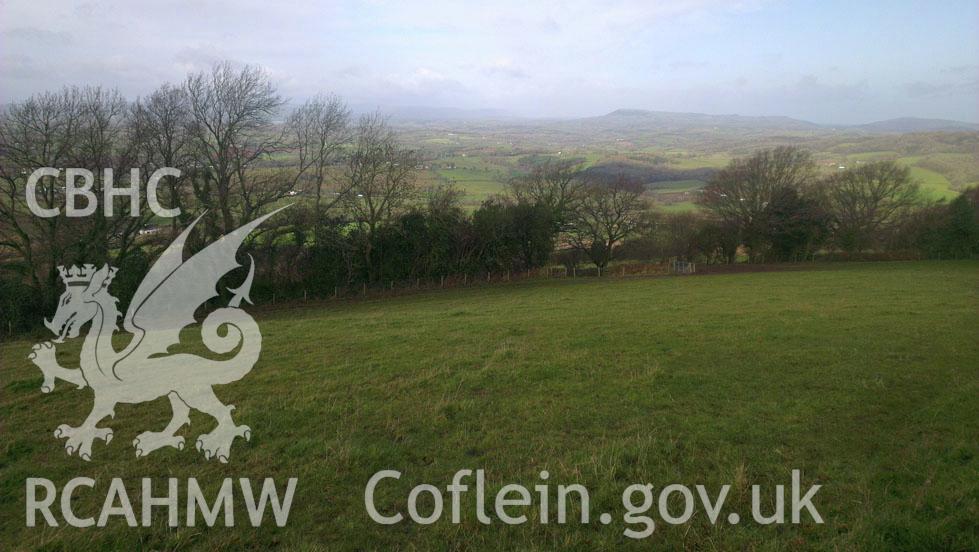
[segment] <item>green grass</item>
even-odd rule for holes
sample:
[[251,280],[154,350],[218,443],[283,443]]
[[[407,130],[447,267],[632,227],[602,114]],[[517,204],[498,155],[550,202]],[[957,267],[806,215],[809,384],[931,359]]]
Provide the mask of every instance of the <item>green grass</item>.
[[719,169],[724,167],[731,161],[732,157],[726,154],[704,154],[700,155],[690,154],[682,157],[678,156],[670,159],[670,166],[677,169],[694,169],[706,167],[710,167]]
[[948,178],[939,172],[916,165],[926,158],[922,156],[909,156],[899,158],[895,161],[910,168],[912,178],[920,184],[921,194],[925,200],[950,200],[957,196],[959,193],[952,189],[952,185]]
[[656,208],[665,212],[672,213],[694,212],[698,211],[702,208],[695,203],[690,201],[681,201],[683,202],[669,203],[657,203]]
[[434,172],[464,192],[463,201],[467,204],[478,204],[492,196],[503,193],[506,187],[505,180],[499,170],[468,168],[458,168],[454,169],[440,169]]
[[[853,167],[872,161],[894,160],[911,168],[912,175],[921,185],[923,200],[952,200],[963,189],[976,182],[979,177],[975,154],[950,152],[903,156],[896,150],[884,149],[840,154],[840,150],[859,148],[859,144],[843,143],[829,151],[817,148],[813,150],[817,159],[821,160],[826,173],[835,172],[838,164]],[[525,151],[506,151],[479,149],[463,155],[440,157],[436,162],[441,168],[430,173],[452,182],[464,192],[464,202],[468,208],[473,208],[489,197],[504,192],[507,178],[521,170],[519,161],[528,155]],[[636,150],[636,155],[667,159],[669,167],[675,170],[709,168],[720,169],[727,165],[733,157],[746,155],[747,153],[705,151],[658,146]],[[551,144],[549,151],[554,156],[560,150],[563,157],[584,159],[584,167],[621,158],[623,152],[597,147],[589,148],[561,147]],[[682,191],[703,185],[697,181],[677,181],[675,187],[663,188],[658,184],[662,191]],[[684,203],[670,208],[682,211],[691,210],[692,205]],[[443,168],[454,163],[455,169]],[[430,142],[446,138],[432,138]]]
[[[977,548],[979,380],[977,261],[834,265],[828,270],[648,279],[552,281],[438,292],[378,301],[335,303],[262,315],[263,355],[253,372],[240,381],[216,390],[254,434],[250,443],[236,442],[230,465],[204,462],[194,450],[160,450],[148,459],[135,459],[130,442],[143,429],[158,430],[169,416],[166,401],[116,408],[113,443],[96,445],[92,464],[67,456],[51,432],[59,423],[77,424],[89,410],[93,393],[62,383],[52,395],[40,394],[41,375],[25,358],[32,341],[22,339],[0,345],[0,520],[1,549],[290,549],[634,549],[783,550],[964,550]],[[70,477],[98,478],[102,495],[82,489],[74,505],[80,514],[98,513],[109,477],[196,477],[212,493],[223,477],[299,477],[300,482],[287,528],[167,528],[161,512],[154,527],[130,529],[116,517],[106,529],[24,528],[24,480],[42,475],[63,485]],[[404,477],[384,485],[377,504],[384,510],[404,511],[408,489],[424,482],[444,487],[458,468],[485,468],[492,493],[504,483],[537,484],[539,470],[548,469],[553,484],[581,482],[591,490],[592,524],[484,526],[474,521],[472,492],[464,497],[464,524],[451,525],[447,513],[435,525],[375,525],[362,506],[365,482],[380,469],[398,469]],[[656,533],[644,542],[623,538],[621,490],[633,483],[733,485],[724,510],[742,512],[742,524],[710,526],[700,508],[691,523],[673,528],[657,519]],[[792,468],[803,469],[805,482],[824,485],[814,501],[827,523],[762,527],[749,520],[751,485],[788,484]],[[181,432],[191,441],[214,424],[195,412],[191,427]],[[597,512],[615,512],[612,525],[597,524]],[[72,343],[62,362],[77,358],[77,343]]]
[[701,180],[678,180],[674,181],[663,181],[654,183],[653,191],[658,192],[679,192],[696,190],[704,187],[705,182]]
[[951,189],[951,185],[946,177],[934,171],[914,166],[911,169],[911,177],[917,181],[921,187],[921,191],[927,199],[936,200],[943,199],[947,201],[955,198],[959,194]]
[[901,155],[895,151],[870,151],[868,152],[852,153],[845,156],[850,165],[857,161],[868,162],[893,159]]

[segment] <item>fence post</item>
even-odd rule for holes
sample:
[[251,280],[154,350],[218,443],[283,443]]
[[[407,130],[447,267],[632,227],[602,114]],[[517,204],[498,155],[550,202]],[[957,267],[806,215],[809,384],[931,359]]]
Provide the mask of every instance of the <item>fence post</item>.
[[337,299],[338,297],[338,286],[335,286],[334,293],[334,299]]
[[440,275],[440,288],[444,288],[444,280],[445,278],[443,274],[441,277]]
[[465,273],[464,276],[464,286],[468,285],[468,273]]
[[576,277],[576,266],[574,267],[572,267],[572,278],[575,279]]
[[366,296],[367,294],[367,284],[365,281],[363,284],[363,295]]
[[307,290],[304,289],[304,302],[308,301],[307,300]]

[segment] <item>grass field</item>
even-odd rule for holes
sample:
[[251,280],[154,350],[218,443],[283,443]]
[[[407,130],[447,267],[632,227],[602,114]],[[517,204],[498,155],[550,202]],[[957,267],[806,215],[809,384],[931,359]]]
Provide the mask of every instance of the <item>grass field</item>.
[[[966,170],[958,170],[963,166],[968,167],[972,156],[961,154],[939,154],[927,156],[912,156],[900,157],[897,152],[887,151],[869,152],[846,155],[846,162],[852,166],[855,162],[868,162],[886,160],[894,160],[901,164],[910,168],[912,178],[920,185],[922,198],[931,201],[944,200],[948,201],[954,199],[958,194],[949,177],[941,172],[920,165],[928,163],[937,164],[943,168],[948,174],[971,174]],[[969,176],[962,176],[964,180]]]
[[918,167],[911,167],[911,177],[917,181],[921,187],[921,191],[925,198],[931,200],[939,200],[943,199],[949,201],[955,198],[959,194],[951,189],[951,185],[946,177],[934,171]]
[[698,190],[704,186],[705,182],[698,180],[682,180],[676,181],[657,182],[651,192],[651,197],[655,204],[657,209],[664,212],[671,213],[695,212],[701,209],[692,199],[677,201],[674,198],[676,194],[683,192],[690,192]]
[[654,191],[659,192],[679,192],[690,191],[702,188],[706,183],[700,180],[678,180],[676,181],[668,181],[658,182],[654,184]]
[[[846,154],[841,158],[838,154],[817,152],[816,156],[828,164],[826,171],[833,172],[839,162],[851,167],[865,162],[893,160],[910,168],[912,178],[919,183],[923,201],[953,200],[962,189],[975,184],[979,174],[976,168],[976,159],[972,154],[942,153],[901,157],[899,152],[882,150]],[[518,171],[518,160],[524,155],[511,153],[495,155],[475,153],[468,156],[449,157],[439,160],[443,167],[451,162],[455,168],[439,168],[431,173],[458,187],[464,194],[463,201],[467,208],[474,208],[490,197],[505,191],[507,180]],[[645,153],[665,156],[671,169],[681,170],[724,167],[732,158],[730,154],[714,153],[707,154],[679,153],[652,147]],[[651,198],[656,199],[658,194],[685,191],[701,187],[705,184],[698,180],[679,180],[668,182],[658,182],[651,186]],[[610,159],[607,155],[597,151],[584,150],[566,153],[570,157],[584,159],[585,167]],[[665,211],[682,212],[697,210],[692,202],[680,202],[664,206]]]
[[680,201],[682,202],[668,203],[657,203],[656,208],[660,211],[667,213],[690,213],[699,211],[702,208],[697,204],[691,201]]
[[[25,359],[32,341],[20,340],[0,345],[0,473],[0,549],[264,549],[278,545],[294,549],[594,549],[615,547],[726,550],[971,550],[979,546],[976,522],[979,517],[979,309],[977,261],[834,265],[824,270],[644,279],[555,281],[494,286],[272,312],[259,317],[264,337],[262,358],[251,375],[216,392],[254,432],[251,442],[236,441],[230,465],[206,462],[193,449],[161,451],[137,460],[129,443],[138,432],[161,427],[170,412],[165,400],[117,407],[112,444],[97,443],[92,464],[67,456],[51,432],[59,423],[77,424],[89,410],[93,394],[62,382],[53,394],[40,394],[41,374]],[[24,481],[33,475],[64,483],[71,478],[195,477],[213,494],[223,477],[300,478],[287,528],[167,528],[162,511],[151,528],[129,528],[117,517],[106,529],[24,528]],[[379,469],[401,470],[401,481],[388,480],[377,497],[381,511],[406,513],[405,496],[419,482],[444,487],[461,468],[485,469],[491,492],[510,482],[534,486],[540,470],[549,470],[551,483],[585,483],[591,495],[591,524],[539,525],[532,507],[525,526],[481,525],[474,519],[472,492],[463,496],[463,523],[401,524],[383,527],[370,521],[363,506],[364,483]],[[700,508],[690,523],[674,527],[661,522],[645,542],[624,538],[620,492],[635,483],[732,486],[724,511],[741,511],[744,523],[710,525]],[[826,524],[763,526],[750,521],[750,485],[789,484],[791,469],[802,469],[804,484],[823,484],[815,502]],[[97,515],[106,492],[79,492],[74,506],[80,514]],[[191,427],[180,432],[190,441],[214,423],[194,412]],[[609,526],[596,522],[598,511],[615,513]],[[64,355],[64,365],[77,358],[77,342]]]
[[463,202],[471,206],[479,204],[494,195],[501,194],[506,190],[505,179],[498,170],[466,168],[458,168],[454,169],[442,169],[435,172],[440,176],[464,193]]

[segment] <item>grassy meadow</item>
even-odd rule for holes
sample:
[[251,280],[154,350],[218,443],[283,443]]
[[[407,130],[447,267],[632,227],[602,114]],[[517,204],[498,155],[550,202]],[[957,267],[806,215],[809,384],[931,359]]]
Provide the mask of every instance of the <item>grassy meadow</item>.
[[[972,550],[979,546],[979,333],[979,262],[836,264],[811,270],[727,275],[513,283],[368,301],[324,303],[260,313],[264,352],[253,372],[238,382],[215,389],[220,399],[236,406],[235,420],[253,428],[251,442],[235,441],[229,465],[206,461],[190,446],[137,459],[130,442],[142,430],[159,430],[169,418],[168,401],[117,406],[111,445],[96,443],[91,464],[67,455],[51,433],[60,423],[79,424],[91,407],[92,393],[60,381],[54,394],[40,394],[41,374],[26,358],[32,339],[0,344],[0,549],[76,550],[86,546],[104,549],[363,549],[592,550],[602,548],[740,550]],[[78,475],[96,478],[102,486],[77,492],[76,512],[98,516],[109,477],[195,478],[212,494],[223,477],[300,478],[287,527],[168,528],[162,511],[152,527],[129,528],[117,517],[104,529],[24,528],[24,479],[45,476],[61,485]],[[451,524],[447,510],[437,524],[380,526],[368,519],[363,501],[365,483],[379,469],[396,469],[404,475],[379,486],[377,502],[381,511],[405,513],[408,489],[423,482],[444,488],[461,468],[485,469],[491,498],[504,483],[537,484],[539,471],[547,469],[553,484],[583,483],[590,492],[592,523],[537,524],[536,507],[526,508],[531,521],[518,527],[476,522],[472,490],[463,496],[463,523]],[[741,512],[743,523],[710,525],[699,506],[691,522],[673,527],[659,520],[654,535],[640,542],[623,537],[621,490],[633,483],[707,485],[713,496],[723,483],[732,485],[724,510]],[[802,469],[804,485],[823,484],[814,501],[826,524],[761,526],[750,520],[750,485],[790,484],[791,469]],[[191,426],[180,431],[191,442],[214,422],[194,411]],[[78,339],[59,353],[65,366],[78,361]],[[598,512],[613,512],[611,525],[598,523]]]
[[592,133],[581,135],[549,132],[547,127],[504,127],[493,130],[476,126],[469,132],[449,132],[441,127],[423,130],[406,129],[406,142],[419,149],[434,165],[423,173],[424,181],[451,183],[463,192],[463,203],[473,209],[487,198],[505,191],[508,180],[524,173],[533,162],[548,157],[578,160],[586,167],[616,164],[654,167],[678,173],[675,180],[649,182],[650,198],[666,211],[678,212],[699,210],[695,203],[674,194],[697,190],[706,183],[700,175],[694,181],[682,171],[720,170],[733,159],[746,156],[761,148],[794,143],[812,152],[819,169],[825,174],[837,171],[839,166],[854,167],[863,163],[890,160],[910,168],[912,178],[920,184],[922,201],[950,201],[967,187],[979,185],[979,154],[975,153],[975,133],[946,136],[928,133],[888,135],[823,132],[790,137],[781,134],[753,136],[738,134],[739,139],[727,142],[718,134],[665,134],[668,139],[658,140],[665,129],[622,130],[611,143]]
[[[817,153],[821,169],[827,173],[834,171],[838,164],[855,165],[866,162],[892,159],[910,168],[912,178],[920,185],[922,201],[951,201],[966,187],[978,185],[974,157],[962,154],[942,154],[900,157],[897,152],[881,151],[838,156],[830,153]],[[488,198],[505,192],[509,180],[523,171],[517,166],[521,155],[509,153],[480,153],[465,157],[454,157],[440,163],[442,167],[451,161],[453,168],[439,168],[426,171],[421,178],[426,183],[441,182],[451,184],[463,193],[463,205],[472,210]],[[701,180],[678,180],[650,183],[649,197],[666,212],[696,211],[700,208],[692,201],[676,197],[677,193],[697,191],[706,184]],[[710,168],[719,170],[733,158],[729,154],[687,154],[683,156],[667,157],[669,169],[680,170]],[[571,153],[570,157],[584,160],[585,166],[615,159],[595,151],[584,150]]]

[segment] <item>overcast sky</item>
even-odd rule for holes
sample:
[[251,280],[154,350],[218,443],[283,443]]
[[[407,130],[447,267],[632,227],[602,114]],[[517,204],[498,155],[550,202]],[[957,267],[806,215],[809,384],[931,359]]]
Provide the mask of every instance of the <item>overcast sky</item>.
[[275,77],[284,95],[298,101],[317,92],[333,92],[361,107],[421,106],[498,109],[525,116],[577,116],[601,114],[618,108],[792,116],[823,123],[858,123],[900,116],[937,117],[979,122],[979,3],[974,0],[909,1],[784,1],[682,0],[538,2],[534,0],[470,2],[300,1],[237,0],[217,1],[165,0],[153,2],[107,1],[0,0],[0,104],[66,84],[114,85],[129,96],[144,94],[165,81],[176,81],[221,59],[261,65]]

